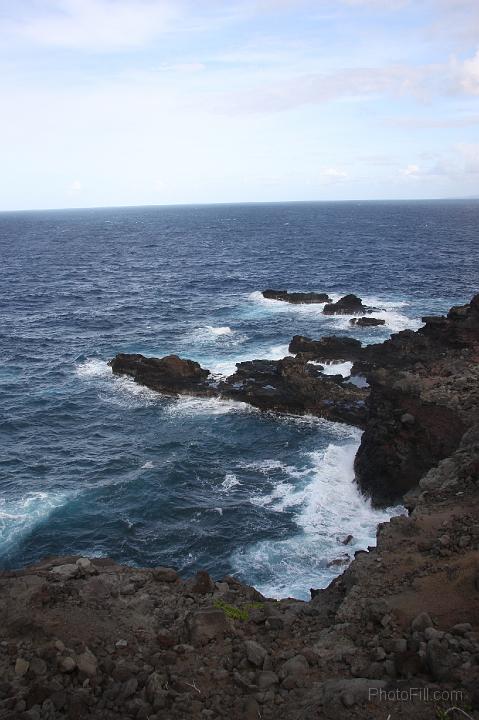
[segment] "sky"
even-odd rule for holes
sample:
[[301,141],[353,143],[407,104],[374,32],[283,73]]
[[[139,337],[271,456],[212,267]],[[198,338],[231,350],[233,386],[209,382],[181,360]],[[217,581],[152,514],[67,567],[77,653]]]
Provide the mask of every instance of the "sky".
[[14,0],[0,0],[0,210],[158,204],[427,198],[479,196],[479,0]]

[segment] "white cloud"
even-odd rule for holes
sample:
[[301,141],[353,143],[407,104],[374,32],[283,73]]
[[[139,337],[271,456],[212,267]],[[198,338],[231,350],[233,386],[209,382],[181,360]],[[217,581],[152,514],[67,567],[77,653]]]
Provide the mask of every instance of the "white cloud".
[[67,188],[67,195],[71,197],[77,196],[81,193],[83,189],[83,185],[81,181],[77,179],[74,179]]
[[394,10],[402,8],[409,4],[410,0],[342,0],[343,3],[350,6],[363,6],[377,8],[381,10]]
[[466,94],[479,95],[479,48],[473,57],[464,61],[462,64],[459,81],[462,88]]
[[40,45],[104,52],[139,47],[149,43],[159,34],[168,30],[173,20],[178,14],[175,3],[165,0],[55,0],[45,4],[40,14],[17,26],[17,30],[24,38]]
[[479,125],[479,114],[460,114],[456,115],[447,115],[442,116],[430,115],[426,117],[420,116],[396,117],[386,118],[383,122],[384,126],[391,127],[416,129],[445,128],[443,129],[456,128],[464,128]]
[[458,146],[458,150],[464,165],[464,172],[468,174],[479,174],[479,143],[462,143]]
[[421,171],[420,167],[416,164],[409,164],[408,166],[400,171],[403,176],[408,177],[417,178],[421,172]]
[[268,83],[261,86],[250,86],[245,90],[218,94],[211,106],[225,112],[272,112],[283,111],[309,104],[319,104],[340,99],[355,101],[387,95],[404,96],[408,95],[423,100],[429,98],[430,90],[427,80],[437,71],[434,66],[413,67],[405,65],[382,67],[351,67],[329,73],[301,74],[296,76],[280,77],[274,76]]
[[340,169],[333,167],[327,167],[322,169],[321,174],[325,177],[337,179],[343,179],[348,177],[348,173]]

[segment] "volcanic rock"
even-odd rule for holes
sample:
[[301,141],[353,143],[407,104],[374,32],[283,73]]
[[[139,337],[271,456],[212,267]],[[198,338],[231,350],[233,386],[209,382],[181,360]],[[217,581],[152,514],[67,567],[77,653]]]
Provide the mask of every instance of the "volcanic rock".
[[319,361],[334,360],[342,361],[347,360],[356,360],[360,358],[362,345],[360,341],[349,337],[331,336],[325,336],[318,340],[314,340],[308,337],[297,335],[293,337],[289,347],[289,352],[296,354],[300,353],[305,357]]
[[211,608],[208,608],[194,612],[188,619],[188,624],[191,641],[201,644],[213,639],[222,638],[227,630],[227,622],[226,617],[222,610]]
[[420,480],[427,472],[457,449],[466,430],[477,422],[479,415],[479,296],[475,296],[469,304],[453,309],[438,323],[429,321],[418,332],[402,331],[384,343],[363,348],[363,360],[357,365],[369,365],[368,380],[371,390],[368,400],[368,421],[355,462],[356,477],[362,490],[373,498],[375,504],[388,504],[397,500],[421,481],[430,486],[434,477]]
[[359,318],[353,318],[349,320],[350,324],[359,327],[369,327],[380,326],[385,325],[385,321],[386,320],[372,317],[361,317]]
[[293,304],[317,304],[330,303],[331,299],[327,293],[303,292],[289,292],[286,290],[279,290],[267,289],[261,293],[265,299],[269,299],[287,302]]
[[140,354],[127,354],[119,353],[109,363],[114,374],[131,376],[137,383],[144,385],[158,392],[170,394],[185,394],[208,395],[212,394],[212,390],[205,382],[210,374],[209,370],[203,369],[197,362],[172,355],[161,358],[146,357]]
[[368,392],[344,382],[342,376],[323,376],[319,369],[310,364],[303,358],[286,357],[279,361],[261,360],[238,363],[236,373],[228,378],[219,388],[223,396],[249,403],[259,409],[300,414],[308,413],[333,420],[363,426],[366,418],[365,400]]
[[363,314],[367,312],[366,308],[363,304],[361,298],[353,294],[348,294],[334,303],[330,303],[326,304],[323,310],[323,313],[328,315],[339,314]]

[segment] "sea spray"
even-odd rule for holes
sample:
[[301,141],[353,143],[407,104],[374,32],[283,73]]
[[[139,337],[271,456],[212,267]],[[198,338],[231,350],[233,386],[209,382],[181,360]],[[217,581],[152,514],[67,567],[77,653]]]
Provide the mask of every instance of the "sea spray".
[[[280,513],[293,509],[297,532],[287,539],[257,542],[233,554],[232,564],[242,577],[247,577],[265,595],[278,598],[288,595],[307,600],[309,587],[324,587],[340,572],[341,564],[330,564],[337,560],[347,563],[353,556],[355,551],[375,544],[376,525],[403,511],[401,507],[378,510],[372,508],[370,502],[361,495],[354,481],[353,461],[359,444],[360,431],[351,430],[351,440],[345,444],[330,443],[325,450],[309,453],[309,469],[302,473],[302,479],[290,474],[290,480],[277,483],[269,494],[251,498],[252,502]],[[346,547],[342,544],[341,539],[352,534],[352,542]]]

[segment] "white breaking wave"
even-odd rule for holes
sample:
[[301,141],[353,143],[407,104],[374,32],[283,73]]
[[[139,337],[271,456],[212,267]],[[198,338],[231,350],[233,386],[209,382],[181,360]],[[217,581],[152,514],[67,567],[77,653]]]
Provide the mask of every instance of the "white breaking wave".
[[153,462],[151,461],[147,461],[142,465],[140,469],[152,469],[154,466]]
[[206,326],[207,331],[211,333],[214,336],[220,336],[229,335],[233,334],[233,330],[228,326],[215,327],[211,326]]
[[232,400],[228,400],[217,398],[204,398],[189,396],[182,396],[171,401],[165,408],[165,413],[171,417],[182,416],[215,415],[222,415],[230,413],[247,412],[258,412],[248,404]]
[[99,397],[105,402],[128,409],[149,406],[164,402],[165,396],[137,383],[131,378],[112,375],[111,382],[106,387],[104,392],[100,393]]
[[[370,313],[371,317],[385,320],[385,325],[381,326],[365,328],[357,328],[359,338],[369,333],[373,334],[379,331],[386,329],[394,333],[408,329],[415,330],[419,328],[422,324],[419,318],[412,318],[403,313],[393,309],[383,309]],[[350,322],[351,319],[359,316],[355,315],[334,315],[336,316],[329,316],[333,319],[332,324],[334,328],[341,330],[354,329]]]
[[[307,599],[309,587],[325,587],[342,568],[336,565],[328,566],[330,562],[339,559],[346,564],[353,558],[355,551],[376,544],[376,525],[403,511],[400,507],[383,510],[374,510],[370,502],[362,496],[354,482],[353,462],[359,444],[360,432],[351,430],[350,442],[345,445],[330,444],[324,451],[309,453],[310,467],[305,473],[306,481],[297,479],[278,483],[270,493],[252,498],[251,502],[276,512],[289,511],[298,527],[298,533],[287,540],[268,540],[255,543],[243,551],[237,551],[232,558],[233,565],[238,572],[250,578],[256,587],[266,596],[280,598],[286,595]],[[347,535],[353,535],[353,540],[346,546],[340,542]]]
[[[248,300],[264,311],[281,313],[288,312],[301,313],[309,315],[322,315],[323,308],[326,303],[299,304],[295,304],[283,301],[264,298],[261,291],[254,291],[248,295]],[[336,293],[327,293],[331,299],[334,303],[342,296]]]
[[75,369],[77,376],[83,379],[100,381],[98,386],[101,390],[99,397],[105,402],[127,408],[134,408],[151,405],[162,401],[163,397],[158,393],[137,383],[130,377],[114,375],[110,367],[106,361],[96,358],[90,358],[77,365]]
[[224,479],[221,485],[222,492],[227,492],[237,485],[242,485],[235,474],[226,474]]
[[387,301],[383,299],[376,296],[368,296],[362,298],[363,304],[369,307],[378,307],[386,310],[389,309],[393,309],[410,306],[410,302],[406,301],[397,300]]
[[219,376],[219,378],[224,378],[229,376],[233,374],[236,370],[236,363],[244,360],[242,359],[230,359],[226,360],[220,360],[207,363],[209,369],[213,376]]
[[[282,472],[292,477],[299,478],[303,477],[309,473],[309,470],[300,470],[292,466],[286,464],[278,460],[272,459],[268,459],[266,460],[248,463],[239,463],[239,467],[257,471],[268,477],[277,472]],[[257,504],[262,504],[262,501],[254,503]]]
[[259,349],[255,351],[238,357],[210,362],[206,363],[212,374],[224,377],[228,377],[236,372],[236,364],[242,362],[246,362],[258,359],[278,360],[289,355],[288,344],[277,344],[263,350]]
[[208,325],[206,326],[197,328],[191,333],[190,337],[193,342],[200,343],[207,343],[222,339],[231,339],[236,333],[228,326],[219,326],[217,327]]
[[319,363],[314,362],[311,364],[323,365],[323,374],[328,375],[335,375],[339,374],[345,377],[349,377],[352,369],[353,363],[349,361],[339,363],[339,362],[324,363],[318,362]]
[[25,535],[33,530],[35,526],[46,520],[55,509],[65,504],[68,495],[58,492],[30,492],[22,497],[14,500],[0,499],[0,548],[3,553],[20,540]]
[[106,361],[95,358],[90,358],[81,363],[76,366],[76,374],[81,377],[106,377],[111,375],[112,373],[111,369]]
[[[417,330],[422,324],[419,318],[412,318],[400,311],[409,305],[408,301],[394,300],[389,301],[373,296],[362,297],[364,305],[368,307],[375,307],[379,309],[373,312],[373,316],[385,320],[385,326],[378,326],[378,331],[385,327],[392,332],[398,332],[405,329]],[[301,304],[297,305],[281,301],[265,299],[260,291],[255,291],[248,296],[250,301],[262,309],[271,312],[298,312],[313,315],[319,315],[334,328],[342,330],[351,328],[349,321],[357,315],[337,315],[329,316],[323,314],[324,304]],[[329,293],[331,300],[335,302],[348,293]],[[367,328],[373,333],[376,328]]]

